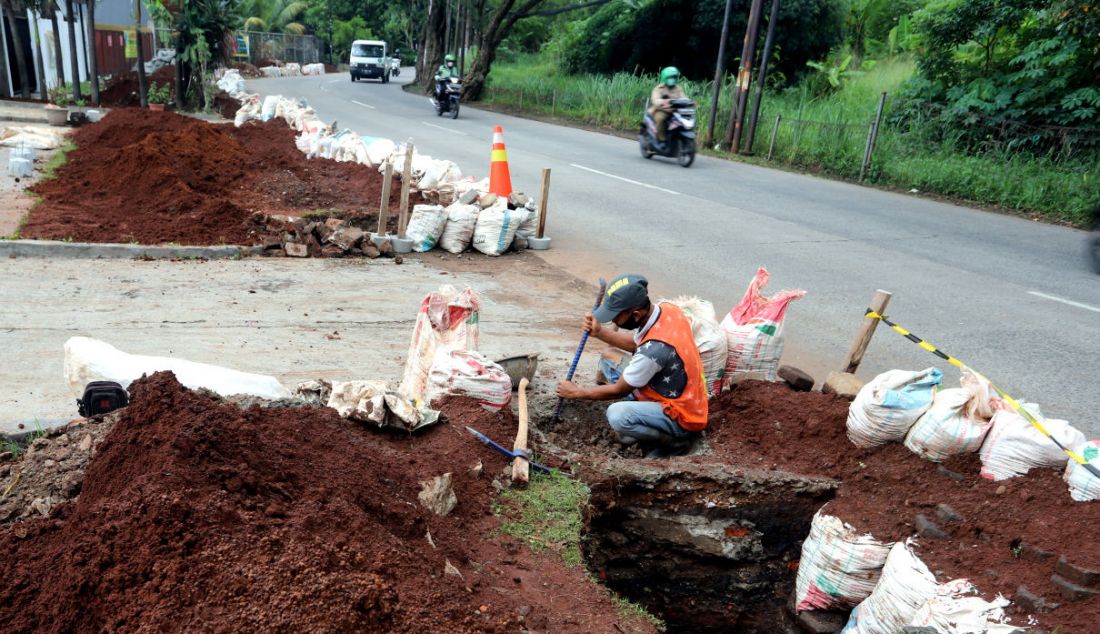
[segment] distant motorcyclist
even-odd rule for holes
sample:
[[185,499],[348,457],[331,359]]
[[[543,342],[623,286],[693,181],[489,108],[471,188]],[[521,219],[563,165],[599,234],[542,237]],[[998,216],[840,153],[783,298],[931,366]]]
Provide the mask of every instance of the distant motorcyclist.
[[447,54],[444,59],[444,63],[439,67],[435,75],[435,96],[437,101],[443,100],[444,96],[445,85],[452,79],[460,79],[460,74],[459,70],[456,66],[456,57],[452,54]]
[[660,74],[660,83],[655,86],[651,92],[649,113],[653,118],[657,128],[657,139],[662,144],[666,142],[667,126],[672,109],[671,102],[676,99],[684,99],[685,95],[682,89],[678,84],[680,77],[680,72],[676,67],[670,66],[663,69]]

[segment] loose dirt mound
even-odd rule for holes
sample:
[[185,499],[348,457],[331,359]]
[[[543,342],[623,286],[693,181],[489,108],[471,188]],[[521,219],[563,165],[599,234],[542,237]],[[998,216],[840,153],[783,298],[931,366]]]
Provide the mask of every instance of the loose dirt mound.
[[[881,540],[901,540],[915,534],[916,515],[925,514],[949,535],[947,539],[919,538],[919,554],[940,581],[968,577],[988,599],[1000,593],[1012,599],[1021,585],[1061,607],[1048,614],[1036,615],[1042,625],[1070,633],[1092,632],[1100,615],[1100,599],[1095,597],[1074,604],[1062,599],[1050,581],[1059,555],[1066,555],[1072,564],[1100,569],[1100,545],[1094,533],[1100,519],[1100,503],[1073,503],[1059,470],[1037,470],[1024,477],[997,483],[979,478],[980,461],[975,453],[948,460],[943,467],[918,457],[897,442],[867,451],[854,447],[845,435],[849,402],[831,395],[794,392],[781,383],[748,382],[711,403],[711,428],[707,435],[715,456],[689,458],[696,461],[713,460],[836,478],[843,482],[827,511]],[[1020,557],[1021,542],[1054,554],[1042,561]],[[959,522],[942,522],[935,517],[938,504],[950,505],[963,519]]]
[[241,76],[245,78],[260,78],[264,76],[255,65],[247,62],[230,63],[228,67],[238,70]]
[[[135,107],[140,105],[139,84],[139,79],[136,71],[126,71],[112,78],[106,85],[104,90],[100,92],[101,105],[107,107]],[[175,93],[175,66],[170,65],[159,68],[146,78],[148,87],[154,84],[161,85],[167,85],[174,100]]]
[[[1041,625],[1052,628],[1061,625],[1063,634],[1093,632],[1100,615],[1100,596],[1073,603],[1064,599],[1050,580],[1059,557],[1064,554],[1071,564],[1100,570],[1100,544],[1095,537],[1095,527],[1100,524],[1100,503],[1074,503],[1058,470],[1036,470],[1024,477],[997,483],[979,478],[980,465],[976,453],[951,459],[942,467],[919,457],[896,442],[869,451],[852,446],[845,433],[850,402],[829,394],[795,392],[782,383],[748,381],[711,402],[707,442],[709,453],[674,459],[697,463],[718,463],[830,477],[843,482],[827,511],[881,540],[892,541],[915,535],[916,515],[925,514],[947,533],[947,539],[919,538],[919,554],[940,581],[968,577],[988,599],[1000,593],[1013,600],[1020,586],[1061,606],[1047,614],[1035,615]],[[549,434],[551,440],[578,452],[604,454],[616,450],[601,409],[570,404],[562,421]],[[940,504],[951,506],[963,519],[957,522],[938,521],[935,508]],[[1046,560],[1027,556],[1034,548],[1048,553]]]
[[[447,423],[415,437],[374,434],[324,408],[237,408],[182,388],[170,373],[159,373],[131,385],[131,401],[89,465],[78,502],[58,506],[49,518],[25,521],[0,530],[0,628],[4,631],[225,631],[516,632],[524,627],[555,632],[653,631],[633,622],[621,627],[607,592],[551,556],[538,557],[511,539],[494,535],[499,521],[490,511],[494,489],[488,476],[476,477],[467,470],[480,459],[491,474],[503,460]],[[451,471],[459,505],[445,518],[433,515],[418,503],[419,481]],[[485,415],[476,422],[484,431],[501,438],[515,431],[510,416]],[[447,560],[462,576],[444,576]]]
[[359,164],[307,159],[294,145],[295,132],[279,120],[236,127],[212,124],[170,113],[116,108],[99,123],[81,128],[72,136],[77,147],[53,179],[40,182],[31,189],[44,200],[31,211],[22,235],[33,238],[104,242],[173,243],[193,245],[260,243],[266,230],[262,224],[266,215],[280,214],[298,216],[324,209],[365,226],[376,222],[382,177],[377,171]]

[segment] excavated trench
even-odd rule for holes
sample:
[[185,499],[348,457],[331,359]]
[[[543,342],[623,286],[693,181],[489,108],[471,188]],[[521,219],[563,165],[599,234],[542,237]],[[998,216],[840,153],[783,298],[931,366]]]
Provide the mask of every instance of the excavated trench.
[[735,467],[706,454],[672,461],[625,459],[639,456],[622,454],[607,432],[600,408],[583,409],[566,418],[549,433],[554,442],[565,444],[566,451],[609,453],[611,457],[594,461],[579,459],[581,477],[592,490],[586,509],[582,550],[588,568],[609,587],[664,619],[670,632],[735,632],[751,634],[773,634],[799,631],[787,605],[792,596],[802,542],[808,534],[814,513],[835,496],[839,481],[772,470]]

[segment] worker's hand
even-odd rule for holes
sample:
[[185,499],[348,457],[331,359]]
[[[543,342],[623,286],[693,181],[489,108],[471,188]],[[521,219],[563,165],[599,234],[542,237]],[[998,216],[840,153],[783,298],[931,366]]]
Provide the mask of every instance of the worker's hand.
[[557,394],[560,398],[573,400],[580,398],[584,390],[571,381],[563,381],[559,383],[557,390]]
[[598,337],[602,327],[599,321],[595,319],[592,313],[587,313],[584,318],[582,326],[584,330],[594,336]]

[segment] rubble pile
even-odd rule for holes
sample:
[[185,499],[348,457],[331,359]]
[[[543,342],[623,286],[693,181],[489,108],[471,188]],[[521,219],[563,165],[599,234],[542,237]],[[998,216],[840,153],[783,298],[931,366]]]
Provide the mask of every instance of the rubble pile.
[[[470,423],[499,438],[515,431],[510,413],[487,413],[475,404],[443,404],[458,419],[415,435],[374,433],[326,408],[240,408],[183,388],[170,373],[157,373],[131,385],[131,402],[101,442],[88,467],[76,502],[55,505],[47,515],[0,527],[0,628],[9,632],[50,630],[82,632],[139,628],[161,631],[216,629],[399,632],[512,632],[524,629],[561,632],[654,631],[645,621],[620,617],[606,590],[586,578],[582,568],[568,569],[556,553],[535,554],[523,544],[496,531],[501,521],[491,511],[499,455],[473,441],[458,425]],[[426,484],[435,481],[449,485],[447,515],[435,514],[420,499]],[[494,469],[473,470],[479,462]]]
[[[138,75],[136,71],[130,70],[116,75],[106,82],[104,89],[100,91],[101,107],[136,107],[140,105],[140,101]],[[173,98],[175,93],[175,65],[162,65],[146,75],[147,86],[158,85],[167,86]]]

